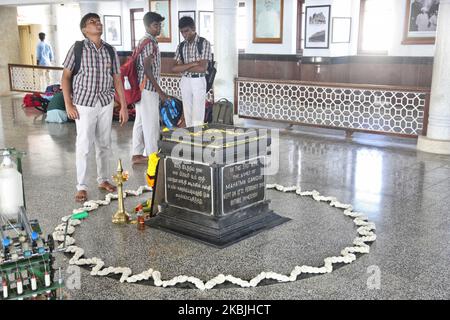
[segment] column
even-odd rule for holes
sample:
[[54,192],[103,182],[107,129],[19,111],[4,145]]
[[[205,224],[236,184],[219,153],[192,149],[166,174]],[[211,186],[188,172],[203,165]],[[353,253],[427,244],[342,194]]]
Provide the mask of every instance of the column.
[[225,98],[234,103],[235,86],[234,81],[238,74],[238,55],[236,35],[237,0],[214,0],[214,58],[216,62],[217,72],[214,83],[214,96],[216,101],[221,98]]
[[436,35],[435,51],[431,92],[429,111],[429,118],[427,136],[419,136],[417,147],[418,150],[432,153],[445,154],[450,154],[450,60],[448,56],[450,52],[450,0],[441,0],[440,2]]
[[[49,24],[50,36],[48,40],[50,40],[49,42],[53,49],[55,62],[54,60],[53,65],[54,66],[60,66],[62,63],[59,50],[59,41],[56,40],[59,38],[57,25],[58,25],[57,13],[58,11],[59,4],[52,4],[50,5],[49,6],[49,18],[50,16]],[[51,83],[55,83],[57,82],[53,82]]]
[[[0,20],[5,27],[5,31],[2,34],[2,44],[0,47],[0,96],[4,94],[9,94],[10,91],[8,63],[20,63],[20,47],[19,49],[20,40],[17,22],[17,7],[0,6]],[[0,126],[0,145],[4,145],[3,135],[4,127]],[[10,27],[6,32],[6,26]],[[0,123],[1,125],[1,116],[0,114]]]

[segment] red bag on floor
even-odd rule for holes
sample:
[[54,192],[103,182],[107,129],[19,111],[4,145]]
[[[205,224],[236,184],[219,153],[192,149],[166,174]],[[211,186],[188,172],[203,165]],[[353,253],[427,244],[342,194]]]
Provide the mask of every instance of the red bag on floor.
[[49,101],[41,96],[42,95],[36,92],[34,93],[26,94],[23,99],[23,107],[33,107],[40,111],[45,113],[47,110],[47,108]]

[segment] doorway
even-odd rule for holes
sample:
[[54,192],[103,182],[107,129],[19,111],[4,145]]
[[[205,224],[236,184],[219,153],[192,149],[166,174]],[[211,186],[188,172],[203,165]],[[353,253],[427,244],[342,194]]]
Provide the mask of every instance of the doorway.
[[36,65],[36,48],[38,41],[38,34],[42,28],[42,26],[37,24],[33,24],[29,25],[18,25],[19,30],[20,48],[20,63],[30,65]]

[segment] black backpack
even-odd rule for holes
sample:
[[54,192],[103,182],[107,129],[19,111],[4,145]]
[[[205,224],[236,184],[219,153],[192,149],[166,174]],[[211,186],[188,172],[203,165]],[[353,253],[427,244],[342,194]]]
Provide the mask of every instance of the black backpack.
[[[210,61],[208,61],[208,64],[205,76],[206,82],[206,92],[209,92],[213,86],[215,76],[217,72],[214,59]],[[199,40],[197,44],[197,49],[200,56],[202,53],[203,47],[203,43],[206,39],[202,37],[199,37]],[[183,53],[183,49],[186,41],[182,41],[179,47],[179,49],[180,57],[183,64],[185,63]]]
[[233,125],[233,113],[234,115],[233,105],[230,101],[224,98],[221,99],[214,103],[212,110],[212,123],[222,124],[229,125]]
[[[76,41],[74,45],[74,49],[75,63],[74,68],[72,71],[72,82],[74,77],[79,71],[81,64],[82,51],[84,46],[84,41]],[[115,62],[115,55],[113,47],[107,43],[104,43],[104,44],[110,55],[112,63],[111,66],[111,74],[113,74],[113,66]]]

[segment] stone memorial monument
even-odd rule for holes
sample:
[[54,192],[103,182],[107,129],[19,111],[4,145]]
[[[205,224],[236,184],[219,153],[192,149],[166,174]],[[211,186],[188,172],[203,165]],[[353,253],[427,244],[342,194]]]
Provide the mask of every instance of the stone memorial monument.
[[163,133],[162,139],[159,143],[163,165],[164,189],[164,197],[159,214],[147,222],[150,226],[195,239],[216,247],[222,248],[262,231],[276,226],[289,220],[274,213],[269,207],[269,201],[266,197],[264,168],[271,142],[270,135],[267,130],[240,128],[231,126],[207,124],[203,126],[187,128]]

